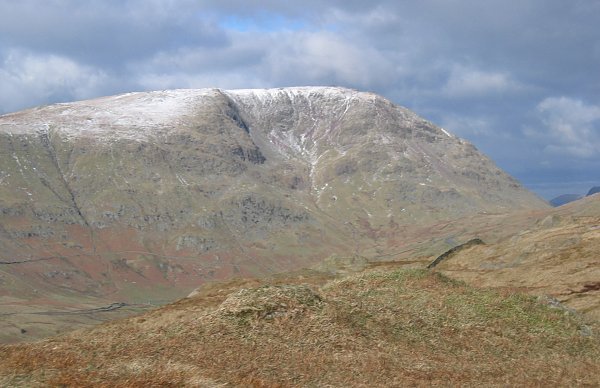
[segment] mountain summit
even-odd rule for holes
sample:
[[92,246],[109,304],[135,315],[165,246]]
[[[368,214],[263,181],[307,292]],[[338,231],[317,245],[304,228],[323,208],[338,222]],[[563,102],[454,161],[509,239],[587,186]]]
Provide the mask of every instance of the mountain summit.
[[406,249],[418,236],[424,240],[437,224],[484,212],[502,212],[545,207],[543,200],[526,190],[468,142],[375,94],[334,87],[304,87],[260,90],[175,90],[125,94],[85,101],[47,106],[0,116],[0,259],[2,263],[2,294],[12,301],[37,300],[41,306],[63,298],[66,290],[107,302],[163,299],[183,295],[202,282],[237,275],[256,275],[297,268],[332,255],[360,255],[375,259]]

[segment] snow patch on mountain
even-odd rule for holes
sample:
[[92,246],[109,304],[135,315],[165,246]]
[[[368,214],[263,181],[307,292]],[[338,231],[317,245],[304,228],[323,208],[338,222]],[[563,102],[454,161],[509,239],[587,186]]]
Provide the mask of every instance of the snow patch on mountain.
[[181,89],[164,91],[127,93],[120,95],[70,103],[58,104],[36,108],[25,111],[0,116],[0,133],[17,134],[46,133],[52,130],[57,131],[69,138],[78,137],[92,136],[98,139],[109,140],[119,139],[144,140],[156,130],[182,124],[185,117],[193,114],[195,108],[202,104],[205,97],[218,94],[218,89],[199,89],[193,90]]
[[379,97],[376,94],[356,91],[356,90],[339,87],[320,87],[297,87],[264,89],[241,89],[224,91],[225,94],[236,100],[240,100],[247,103],[252,103],[259,102],[264,105],[282,98],[286,98],[292,101],[299,98],[317,97],[323,99],[335,100],[344,99],[348,100],[353,99],[359,99],[363,101],[373,101]]

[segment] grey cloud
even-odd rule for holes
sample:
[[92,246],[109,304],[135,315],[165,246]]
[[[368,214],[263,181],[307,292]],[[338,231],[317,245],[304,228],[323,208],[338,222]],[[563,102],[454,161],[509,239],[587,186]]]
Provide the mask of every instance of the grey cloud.
[[[105,67],[115,67],[129,60],[138,59],[154,54],[157,49],[172,48],[188,45],[211,47],[227,45],[227,35],[208,19],[197,17],[200,11],[182,12],[177,8],[179,2],[141,1],[108,2],[98,1],[50,1],[44,2],[26,0],[17,2],[0,2],[0,42],[5,46],[15,47],[67,56],[82,62],[101,65]],[[184,6],[191,2],[180,2]]]

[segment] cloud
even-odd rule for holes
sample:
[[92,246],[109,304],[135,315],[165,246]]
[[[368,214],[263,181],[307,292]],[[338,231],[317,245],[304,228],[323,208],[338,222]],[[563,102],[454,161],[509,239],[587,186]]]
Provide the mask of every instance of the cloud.
[[42,104],[49,101],[61,101],[81,99],[96,96],[103,90],[106,85],[108,75],[102,71],[89,66],[82,65],[63,57],[55,55],[38,55],[18,50],[9,50],[0,63],[0,81],[3,91],[0,95],[0,107],[6,112],[27,106]]
[[201,6],[190,0],[171,1],[145,0],[128,0],[124,2],[92,0],[83,2],[75,0],[52,0],[46,1],[23,0],[16,2],[0,2],[0,46],[15,47],[39,53],[54,54],[70,58],[80,63],[115,69],[135,60],[139,60],[153,55],[158,51],[191,45],[209,47],[228,45],[226,35],[212,19],[203,13]]
[[442,87],[442,92],[450,97],[457,97],[461,98],[468,97],[480,97],[484,95],[499,94],[513,91],[517,91],[522,88],[518,83],[512,80],[510,75],[505,72],[498,72],[477,70],[460,65],[455,65],[452,70],[445,85]]
[[205,88],[238,89],[243,87],[250,88],[263,88],[265,85],[263,80],[253,78],[237,73],[219,73],[221,72],[192,74],[185,72],[170,72],[168,73],[145,73],[140,75],[136,80],[138,84],[143,86],[144,89],[151,90],[160,90],[182,88],[190,88],[192,89]]
[[326,31],[321,31],[310,33],[288,33],[279,35],[275,41],[275,46],[269,52],[265,62],[265,72],[269,79],[276,83],[302,82],[301,78],[309,83],[345,85],[363,88],[370,88],[383,85],[386,81],[394,77],[394,67],[390,60],[376,50],[371,47],[348,41],[338,34]]
[[543,129],[527,129],[526,134],[543,142],[545,151],[552,154],[564,155],[581,158],[596,158],[600,153],[600,106],[587,104],[581,100],[562,96],[546,98],[537,105],[536,110],[543,125]]
[[217,86],[223,88],[245,88],[255,86],[270,87],[304,85],[339,85],[367,89],[384,86],[397,77],[397,66],[388,58],[368,45],[353,44],[332,31],[320,31],[312,32],[287,30],[266,34],[254,32],[233,32],[229,34],[230,44],[225,47],[206,48],[202,47],[188,47],[159,53],[147,60],[130,65],[137,73],[136,78],[143,87],[169,86],[190,87]]

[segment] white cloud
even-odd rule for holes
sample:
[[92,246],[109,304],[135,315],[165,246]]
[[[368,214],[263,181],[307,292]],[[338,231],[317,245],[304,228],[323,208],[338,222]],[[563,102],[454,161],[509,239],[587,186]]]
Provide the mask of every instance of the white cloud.
[[81,65],[67,58],[55,55],[41,55],[13,49],[9,51],[0,64],[0,84],[4,90],[0,95],[0,112],[8,112],[13,110],[20,109],[24,106],[31,106],[44,103],[65,100],[82,99],[95,96],[101,91],[107,78],[106,74],[92,67]]
[[552,154],[558,154],[584,158],[597,157],[600,153],[600,106],[590,105],[580,100],[566,97],[551,97],[545,99],[538,104],[536,110],[544,126],[543,130],[537,130],[530,128],[526,129],[525,134],[536,138],[545,143],[545,151]]
[[279,34],[274,41],[274,45],[269,52],[266,61],[268,78],[280,83],[290,79],[296,79],[311,83],[331,83],[368,88],[384,85],[395,77],[396,69],[390,58],[383,55],[379,51],[360,42],[352,42],[337,34],[326,31],[308,32]]
[[331,84],[361,88],[370,90],[378,86],[389,87],[390,80],[398,77],[400,66],[373,48],[358,42],[352,42],[336,33],[328,31],[279,31],[270,33],[230,32],[230,44],[222,47],[188,47],[158,53],[150,59],[130,66],[139,84],[145,88],[168,87],[203,87],[240,88]]
[[459,65],[455,65],[442,89],[443,93],[451,97],[476,97],[486,95],[495,94],[518,90],[522,88],[517,82],[513,81],[508,73],[484,71],[471,68]]

